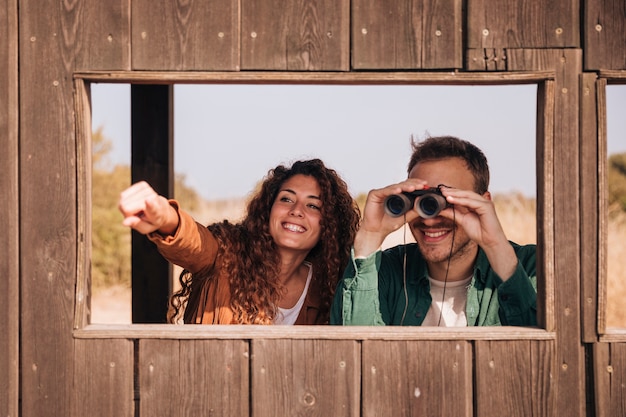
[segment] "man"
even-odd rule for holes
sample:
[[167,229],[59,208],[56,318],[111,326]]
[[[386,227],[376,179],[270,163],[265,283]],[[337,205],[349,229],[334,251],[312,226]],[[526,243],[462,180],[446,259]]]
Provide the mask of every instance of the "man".
[[[354,241],[351,260],[337,289],[332,308],[331,323],[349,325],[412,325],[453,327],[510,325],[536,326],[536,245],[521,246],[507,240],[499,221],[488,189],[489,169],[484,153],[471,143],[454,137],[430,137],[420,143],[412,142],[413,152],[408,167],[408,180],[369,192],[362,222]],[[387,235],[407,223],[417,243],[404,244],[382,251],[380,247]],[[402,204],[413,204],[413,197],[417,202],[404,213]]]

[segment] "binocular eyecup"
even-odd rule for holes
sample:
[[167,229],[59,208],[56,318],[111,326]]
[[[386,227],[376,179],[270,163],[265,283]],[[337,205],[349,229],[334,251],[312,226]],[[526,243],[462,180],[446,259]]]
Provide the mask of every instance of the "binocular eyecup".
[[411,192],[404,192],[400,194],[395,194],[387,197],[384,203],[385,213],[392,217],[400,217],[413,208],[416,210],[421,217],[426,219],[435,217],[444,209],[450,205],[442,194],[439,186],[435,188],[428,188]]

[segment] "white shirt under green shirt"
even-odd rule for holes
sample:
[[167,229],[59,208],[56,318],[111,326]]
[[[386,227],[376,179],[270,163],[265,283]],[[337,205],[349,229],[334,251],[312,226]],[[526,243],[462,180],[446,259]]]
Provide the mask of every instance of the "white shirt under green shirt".
[[421,326],[460,327],[467,327],[467,320],[465,312],[467,297],[468,286],[473,276],[469,276],[468,278],[460,281],[445,282],[429,278],[432,301],[431,305]]

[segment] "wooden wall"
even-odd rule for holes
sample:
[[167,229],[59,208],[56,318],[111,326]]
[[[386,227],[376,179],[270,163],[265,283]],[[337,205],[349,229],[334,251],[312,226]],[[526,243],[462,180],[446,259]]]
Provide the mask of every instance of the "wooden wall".
[[0,192],[2,196],[0,203],[0,227],[4,238],[0,240],[0,313],[5,319],[0,322],[0,386],[0,415],[13,416],[18,415],[19,347],[19,285],[20,281],[19,266],[19,227],[18,178],[18,52],[17,44],[18,34],[17,2],[1,2],[0,7],[0,44],[0,141],[2,151],[0,153]]
[[[117,0],[105,1],[0,0],[0,135],[4,152],[0,153],[1,224],[6,237],[0,245],[0,304],[6,317],[1,325],[0,355],[0,415],[38,416],[285,415],[407,416],[412,415],[473,416],[625,416],[626,333],[605,333],[602,326],[604,217],[601,185],[605,119],[602,99],[607,82],[626,82],[626,5],[623,0],[514,0],[390,0],[199,0],[183,1]],[[542,329],[472,329],[440,332],[432,329],[310,328],[299,329],[138,325],[115,328],[83,326],[88,313],[86,277],[89,262],[88,197],[89,80],[106,79],[158,85],[166,80],[276,80],[368,83],[415,79],[433,83],[522,81],[525,73],[538,82],[538,163],[540,223],[542,283]]]

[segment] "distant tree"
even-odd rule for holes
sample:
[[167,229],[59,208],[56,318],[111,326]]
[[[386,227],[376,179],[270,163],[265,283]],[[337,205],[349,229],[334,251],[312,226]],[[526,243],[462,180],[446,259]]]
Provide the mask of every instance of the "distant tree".
[[185,208],[188,212],[193,212],[198,209],[202,200],[196,190],[190,187],[186,183],[186,178],[185,174],[177,173],[175,175],[174,198],[180,202],[181,206]]
[[626,153],[612,154],[608,160],[608,198],[609,206],[619,206],[620,211],[626,211]]
[[102,128],[98,128],[92,135],[92,193],[91,197],[92,205],[92,286],[97,288],[119,284],[130,287],[131,266],[130,257],[130,234],[128,228],[122,225],[122,217],[116,206],[120,191],[130,186],[130,167],[122,165],[117,165],[110,169],[107,157],[112,148],[111,141],[102,135]]

